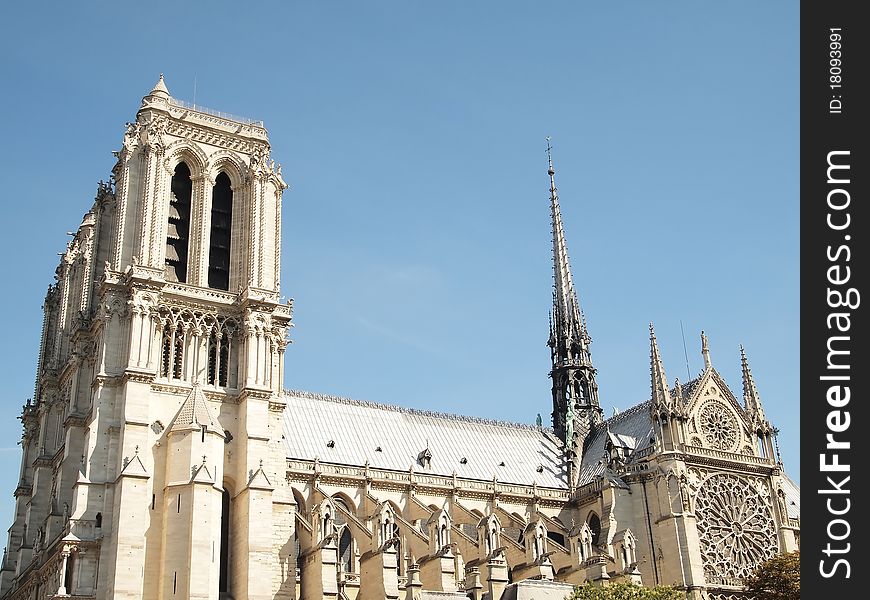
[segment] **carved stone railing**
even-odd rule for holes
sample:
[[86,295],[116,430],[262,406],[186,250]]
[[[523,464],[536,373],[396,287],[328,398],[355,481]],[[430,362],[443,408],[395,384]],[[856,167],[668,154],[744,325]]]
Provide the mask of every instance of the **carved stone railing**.
[[493,493],[527,497],[537,497],[543,500],[565,501],[569,499],[568,490],[561,489],[484,480],[401,471],[318,462],[315,467],[315,461],[295,459],[287,459],[288,476],[299,473],[309,476],[333,476],[380,482],[396,485],[446,488],[451,490],[455,485],[456,489],[487,494]]
[[636,464],[626,465],[622,470],[622,472],[627,474],[634,473],[644,472],[650,469],[648,463],[644,463],[642,464]]
[[633,454],[632,458],[636,460],[642,458],[652,455],[655,451],[655,446],[651,444],[645,448]]
[[174,282],[167,282],[163,288],[164,292],[175,293],[208,301],[218,302],[222,304],[231,304],[235,303],[238,296],[237,294],[221,291],[210,288],[205,288]]
[[736,577],[729,577],[707,576],[705,577],[707,585],[722,586],[726,586],[730,588],[743,589],[743,583],[741,579]]
[[197,112],[206,114],[229,121],[262,127],[264,126],[262,120],[253,119],[232,114],[208,108],[192,103],[172,97],[168,101],[170,106],[188,109]]
[[770,459],[749,455],[730,452],[714,449],[688,445],[683,445],[682,449],[685,453],[695,455],[738,463],[762,466],[774,466],[774,461]]

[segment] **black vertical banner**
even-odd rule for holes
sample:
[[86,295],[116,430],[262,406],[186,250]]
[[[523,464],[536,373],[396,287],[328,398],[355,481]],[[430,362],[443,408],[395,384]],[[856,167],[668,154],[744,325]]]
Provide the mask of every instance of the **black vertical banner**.
[[870,364],[863,349],[870,343],[866,314],[870,306],[870,293],[865,284],[870,263],[867,252],[870,216],[867,180],[870,176],[865,113],[870,109],[865,83],[870,75],[870,25],[860,2],[827,2],[815,0],[801,3],[801,298],[801,580],[804,598],[842,598],[865,597],[867,585],[865,519],[870,507],[870,472],[865,461],[870,457],[870,421],[865,407],[870,399]]

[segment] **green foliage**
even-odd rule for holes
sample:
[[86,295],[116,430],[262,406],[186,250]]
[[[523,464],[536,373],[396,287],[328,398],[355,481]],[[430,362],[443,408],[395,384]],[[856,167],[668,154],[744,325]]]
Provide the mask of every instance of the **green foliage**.
[[752,600],[800,600],[800,552],[796,551],[785,555],[778,555],[766,561],[759,566],[752,575],[744,580],[744,585]]
[[681,600],[685,599],[685,593],[668,586],[645,587],[626,582],[622,582],[613,584],[600,586],[589,583],[576,587],[574,591],[566,600]]

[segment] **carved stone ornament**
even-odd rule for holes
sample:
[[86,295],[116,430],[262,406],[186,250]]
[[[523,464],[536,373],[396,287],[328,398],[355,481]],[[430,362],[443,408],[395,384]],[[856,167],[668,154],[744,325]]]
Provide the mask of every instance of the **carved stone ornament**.
[[695,506],[705,577],[709,583],[739,583],[739,579],[750,575],[758,564],[774,555],[778,549],[770,495],[766,484],[759,480],[754,482],[735,474],[713,474],[701,485],[695,500]]
[[700,431],[703,435],[708,445],[716,449],[728,451],[733,450],[740,440],[738,424],[734,414],[723,404],[716,400],[709,400],[702,406],[697,417]]

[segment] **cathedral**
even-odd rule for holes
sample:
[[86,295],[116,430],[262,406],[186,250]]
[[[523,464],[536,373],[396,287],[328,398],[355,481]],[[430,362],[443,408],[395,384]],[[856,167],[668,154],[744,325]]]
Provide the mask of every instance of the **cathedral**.
[[707,338],[700,335],[705,370],[690,382],[669,381],[650,325],[650,397],[607,419],[600,406],[591,342],[572,278],[552,159],[548,168],[554,268],[553,305],[549,328],[552,423],[528,425],[439,413],[284,389],[284,354],[292,321],[292,303],[279,300],[282,195],[287,185],[273,159],[264,124],[195,106],[171,97],[161,75],[126,130],[108,183],[99,182],[94,202],[66,247],[46,295],[34,397],[22,408],[21,468],[0,573],[1,598],[310,600],[563,599],[582,582],[604,585],[620,581],[675,585],[691,600],[741,599],[741,579],[768,557],[799,549],[799,489],[786,475],[746,356],[741,348],[742,398],[727,386],[713,364]]

